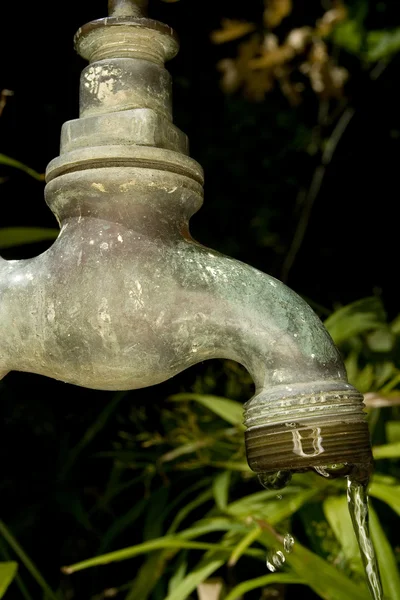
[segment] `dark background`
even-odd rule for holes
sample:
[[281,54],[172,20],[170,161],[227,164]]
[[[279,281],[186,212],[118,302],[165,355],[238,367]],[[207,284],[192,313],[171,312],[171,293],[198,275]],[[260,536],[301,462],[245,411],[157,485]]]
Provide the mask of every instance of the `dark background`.
[[[189,135],[192,156],[204,166],[206,176],[205,205],[192,221],[192,233],[199,241],[249,263],[279,278],[299,215],[296,199],[300,186],[308,186],[319,159],[304,152],[305,140],[316,121],[317,103],[311,97],[294,109],[277,89],[262,102],[253,104],[239,94],[228,96],[220,90],[216,61],[235,52],[236,45],[215,46],[210,43],[210,32],[219,27],[221,18],[257,19],[263,2],[184,0],[174,4],[154,1],[150,15],[173,26],[181,40],[181,53],[168,65],[174,79],[174,123]],[[322,308],[322,317],[334,307],[373,294],[382,295],[388,314],[393,317],[400,312],[398,297],[398,198],[400,131],[399,57],[394,57],[376,82],[372,82],[355,60],[346,56],[351,76],[346,92],[356,114],[338,146],[314,206],[305,238],[289,276],[288,285]],[[101,487],[103,474],[95,462],[87,471],[75,472],[72,480],[58,481],[65,449],[78,439],[112,395],[80,389],[33,375],[12,373],[2,382],[0,408],[1,443],[0,515],[11,527],[52,583],[56,583],[59,566],[90,554],[96,546],[94,540],[82,540],[77,546],[73,522],[65,506],[73,489],[94,490]],[[49,161],[57,155],[61,124],[77,116],[79,74],[85,63],[74,53],[72,39],[79,25],[106,14],[106,2],[94,1],[59,3],[44,0],[40,2],[2,2],[0,20],[0,86],[14,91],[0,120],[0,152],[22,161],[42,173]],[[2,168],[5,180],[0,187],[1,226],[56,226],[55,219],[44,203],[42,184],[17,171]],[[152,406],[179,389],[188,389],[206,369],[202,364],[165,384],[128,395],[152,417]],[[370,10],[371,29],[400,26],[399,2],[392,1]],[[312,23],[322,11],[320,1],[295,2],[293,22]],[[45,243],[4,251],[5,259],[33,256],[46,249]]]

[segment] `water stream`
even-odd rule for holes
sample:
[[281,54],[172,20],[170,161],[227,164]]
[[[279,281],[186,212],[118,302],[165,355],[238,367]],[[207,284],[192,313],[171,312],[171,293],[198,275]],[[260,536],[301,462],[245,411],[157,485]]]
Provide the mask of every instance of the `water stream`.
[[370,536],[368,518],[368,503],[367,484],[364,482],[360,482],[348,475],[347,495],[349,512],[351,517],[355,534],[357,539],[369,589],[374,600],[383,600],[383,594],[379,571],[374,548]]
[[[340,464],[321,467],[315,467],[314,470],[321,476],[328,478],[335,478],[341,476],[347,476],[347,495],[349,512],[360,551],[368,586],[373,600],[383,600],[382,586],[376,557],[369,530],[368,509],[368,495],[367,491],[368,481],[368,474],[364,471],[354,468],[349,471],[349,465]],[[281,568],[286,560],[286,555],[293,549],[294,539],[288,532],[284,537],[283,550],[274,550],[268,553],[266,564],[270,571],[274,572]],[[292,475],[291,471],[280,471],[276,473],[264,473],[259,475],[260,483],[267,489],[279,490],[285,487],[290,481]]]

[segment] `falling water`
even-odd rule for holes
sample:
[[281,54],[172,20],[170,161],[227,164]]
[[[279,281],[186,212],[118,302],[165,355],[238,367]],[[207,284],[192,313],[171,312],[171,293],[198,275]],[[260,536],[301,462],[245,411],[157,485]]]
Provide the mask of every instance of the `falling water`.
[[374,548],[370,536],[368,518],[368,506],[367,483],[355,480],[352,476],[348,476],[347,494],[348,504],[350,514],[357,539],[369,589],[374,600],[383,600],[383,594],[381,582]]
[[[383,600],[383,594],[380,576],[374,548],[370,537],[368,517],[368,496],[367,492],[368,476],[360,469],[351,468],[349,464],[333,464],[325,466],[317,466],[313,469],[321,476],[328,478],[335,478],[346,475],[348,481],[347,490],[348,508],[359,547],[369,589],[373,600]],[[284,537],[283,550],[275,550],[268,553],[266,563],[269,570],[275,572],[285,564],[286,555],[292,551],[294,539],[288,532]],[[291,480],[292,471],[279,471],[275,473],[265,473],[259,474],[259,481],[267,489],[279,490],[285,487]]]
[[[290,533],[286,533],[283,540],[283,550],[273,550],[268,553],[266,560],[266,565],[271,572],[275,572],[282,567],[286,560],[286,554],[288,554],[292,551],[294,543],[294,538]],[[292,476],[292,472],[288,470],[289,471],[279,471],[275,473],[263,473],[258,476],[260,482],[266,489],[277,490],[283,489],[290,481]],[[282,499],[282,495],[278,494],[277,497],[280,501]]]

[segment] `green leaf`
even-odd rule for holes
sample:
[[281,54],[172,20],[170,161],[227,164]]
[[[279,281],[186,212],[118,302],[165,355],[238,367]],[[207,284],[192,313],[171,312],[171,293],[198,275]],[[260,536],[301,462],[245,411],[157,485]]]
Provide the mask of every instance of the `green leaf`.
[[191,502],[184,506],[175,516],[174,520],[169,528],[167,533],[170,534],[175,533],[185,518],[193,511],[203,504],[209,501],[213,498],[213,490],[207,489],[201,494]]
[[7,562],[0,562],[0,598],[2,598],[16,575],[18,567],[17,563],[13,561]]
[[379,31],[372,31],[368,33],[367,40],[368,51],[367,52],[367,58],[372,61],[382,60],[400,51],[400,28],[389,31],[385,30]]
[[1,520],[0,523],[0,534],[12,549],[41,588],[46,599],[48,598],[52,600],[58,600],[56,595],[47,583],[35,565],[28,556],[18,542],[11,532]]
[[152,554],[149,556],[139,570],[139,571],[133,582],[132,586],[125,600],[147,600],[154,588],[157,584],[165,569],[167,562],[168,555],[165,551],[161,551]]
[[248,533],[244,536],[233,550],[228,562],[228,566],[233,566],[237,563],[239,559],[250,546],[259,538],[262,533],[261,528],[257,526],[250,529]]
[[164,537],[153,540],[105,554],[87,559],[83,561],[67,566],[62,569],[65,574],[71,574],[88,568],[129,559],[139,555],[162,549],[179,549],[212,550],[220,550],[229,553],[232,549],[215,544],[191,541],[187,541],[178,536]]
[[349,19],[337,24],[332,33],[332,39],[334,43],[348,52],[357,55],[361,53],[363,38],[365,34],[360,22],[355,19]]
[[45,175],[37,172],[33,169],[29,167],[17,160],[7,156],[3,154],[0,154],[0,164],[14,168],[18,169],[24,172],[28,175],[39,181],[45,181]]
[[323,507],[325,516],[341,546],[346,559],[351,569],[362,575],[364,572],[357,541],[349,514],[347,496],[330,496],[324,500]]
[[199,403],[216,414],[218,416],[235,426],[240,426],[241,429],[244,429],[243,422],[243,405],[238,402],[218,396],[189,393],[184,393],[171,396],[169,399],[173,401],[195,401]]
[[369,495],[379,499],[387,504],[400,516],[400,485],[398,484],[380,483],[373,480],[369,488]]
[[395,555],[376,514],[371,504],[369,508],[370,530],[373,543],[376,551],[378,563],[382,581],[384,595],[391,600],[400,600],[400,576]]
[[0,248],[2,249],[51,240],[55,240],[59,234],[59,230],[54,228],[21,227],[0,228]]
[[182,581],[171,594],[169,594],[165,600],[186,600],[195,589],[226,562],[226,554],[215,552],[211,552],[204,555],[202,559],[186,577]]
[[76,445],[71,451],[67,459],[64,464],[60,477],[61,479],[65,477],[68,471],[70,470],[80,454],[83,450],[102,430],[120,402],[127,394],[127,392],[118,392],[113,397],[111,401],[106,404],[104,409],[90,426]]
[[370,297],[353,303],[337,310],[325,321],[325,325],[336,344],[339,345],[355,336],[380,328],[386,321],[386,315],[381,301],[375,297]]
[[241,600],[244,594],[252,590],[265,587],[269,585],[280,584],[303,584],[304,580],[295,575],[287,573],[275,573],[248,580],[239,584],[226,596],[224,600]]
[[391,444],[399,442],[400,444],[400,421],[388,421],[385,426],[386,430],[386,437],[389,443]]
[[223,511],[226,509],[228,502],[229,489],[231,477],[231,471],[224,471],[216,476],[213,481],[213,492],[216,504],[221,511]]
[[371,390],[374,380],[374,365],[371,363],[367,363],[365,367],[360,371],[358,373],[355,378],[352,378],[352,385],[362,393],[365,393]]
[[98,552],[100,554],[104,553],[105,550],[118,535],[136,522],[144,512],[147,506],[147,499],[144,498],[134,504],[130,510],[119,518],[115,519],[109,528],[102,537],[100,546]]
[[387,444],[379,446],[375,446],[373,449],[373,455],[375,460],[391,458],[400,458],[400,442],[394,442],[396,443]]
[[188,569],[187,552],[182,552],[179,557],[174,571],[169,581],[168,586],[168,595],[172,594],[185,577]]
[[277,524],[290,516],[298,510],[305,503],[315,495],[319,493],[319,488],[308,490],[291,487],[280,491],[281,499],[278,499],[276,491],[270,491],[258,492],[242,499],[234,502],[227,506],[227,512],[235,517],[244,518],[249,517],[265,519],[271,524]]

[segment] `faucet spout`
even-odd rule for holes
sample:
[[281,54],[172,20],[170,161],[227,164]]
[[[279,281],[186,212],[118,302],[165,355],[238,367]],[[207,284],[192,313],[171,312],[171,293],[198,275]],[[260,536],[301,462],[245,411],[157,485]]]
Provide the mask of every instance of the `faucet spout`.
[[11,370],[35,372],[81,386],[107,390],[135,389],[160,383],[198,362],[214,358],[234,359],[244,365],[255,380],[255,395],[244,407],[247,455],[250,467],[259,473],[316,468],[344,473],[371,463],[371,451],[361,396],[347,381],[343,363],[329,335],[309,306],[281,282],[243,263],[201,245],[189,235],[189,218],[202,206],[202,168],[188,156],[187,137],[172,124],[169,76],[162,63],[177,52],[176,37],[167,26],[129,12],[130,2],[110,2],[111,17],[85,25],[76,36],[77,49],[90,63],[81,76],[80,118],[66,123],[62,130],[60,155],[47,168],[46,201],[62,226],[59,237],[48,251],[31,260],[0,262],[0,376]]

